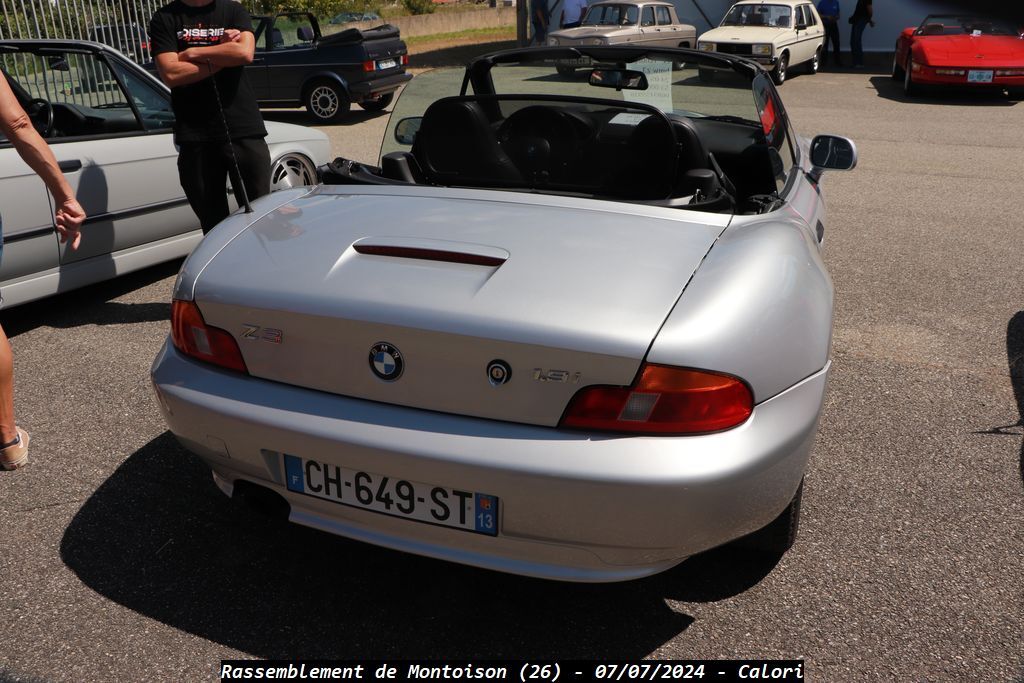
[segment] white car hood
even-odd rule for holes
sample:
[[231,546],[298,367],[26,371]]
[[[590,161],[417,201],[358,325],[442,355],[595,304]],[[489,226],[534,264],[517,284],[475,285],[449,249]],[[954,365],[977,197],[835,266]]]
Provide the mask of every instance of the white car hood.
[[729,26],[716,28],[702,34],[698,40],[702,41],[720,43],[772,43],[787,36],[790,32],[786,29],[754,26],[748,27]]

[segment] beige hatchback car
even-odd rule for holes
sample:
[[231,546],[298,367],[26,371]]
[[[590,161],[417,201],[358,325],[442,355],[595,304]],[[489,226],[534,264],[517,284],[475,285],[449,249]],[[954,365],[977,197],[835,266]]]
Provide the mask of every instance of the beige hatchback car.
[[[575,46],[642,45],[648,47],[674,47],[693,48],[696,43],[696,28],[692,25],[680,22],[674,6],[670,3],[661,1],[649,2],[604,1],[595,3],[588,7],[580,26],[552,32],[546,41],[549,46]],[[559,63],[557,69],[564,77],[572,74],[576,67],[589,66],[589,59],[581,59],[576,63]]]
[[[807,73],[814,74],[818,71],[823,48],[824,27],[814,5],[804,0],[779,0],[770,3],[758,0],[739,2],[732,6],[718,27],[702,34],[698,40],[698,46],[701,51],[713,51],[747,58],[757,62],[770,71],[775,84],[782,85],[791,66],[803,65]],[[702,77],[710,78],[711,74],[702,72]]]

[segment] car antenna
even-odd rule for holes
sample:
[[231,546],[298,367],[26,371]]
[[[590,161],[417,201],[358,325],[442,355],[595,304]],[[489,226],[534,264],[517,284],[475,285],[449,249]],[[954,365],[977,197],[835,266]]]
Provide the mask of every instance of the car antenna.
[[207,62],[218,108],[227,138],[227,144],[230,151],[241,195],[245,213],[254,213],[248,198],[247,193],[234,150],[227,121],[216,80],[216,75],[213,71],[211,62]]

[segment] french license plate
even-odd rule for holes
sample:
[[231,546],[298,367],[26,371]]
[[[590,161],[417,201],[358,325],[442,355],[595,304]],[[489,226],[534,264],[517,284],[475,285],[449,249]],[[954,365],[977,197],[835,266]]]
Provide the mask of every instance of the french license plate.
[[968,82],[981,83],[989,83],[993,82],[993,70],[968,70]]
[[350,469],[284,453],[286,486],[291,491],[354,507],[431,524],[445,526],[493,536],[497,535],[499,499],[495,496],[389,477],[383,475]]
[[377,70],[384,70],[394,68],[397,64],[396,59],[386,59],[377,61]]

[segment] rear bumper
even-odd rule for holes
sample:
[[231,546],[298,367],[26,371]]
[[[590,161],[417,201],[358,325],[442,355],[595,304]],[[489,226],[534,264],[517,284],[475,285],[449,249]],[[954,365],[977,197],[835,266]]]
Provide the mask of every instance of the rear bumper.
[[[1024,87],[1024,75],[1018,76],[1005,76],[995,75],[1001,70],[1007,70],[1011,67],[983,68],[969,67],[921,67],[912,73],[914,84],[929,86],[951,86],[986,89],[1017,88]],[[977,82],[968,80],[969,71],[992,72],[992,80],[988,82]],[[962,74],[942,74],[936,73],[937,69],[947,71],[962,71]],[[1012,67],[1014,70],[1024,70],[1024,67]]]
[[[410,409],[316,392],[225,372],[183,357],[167,342],[153,363],[152,378],[164,417],[181,444],[208,462],[220,487],[229,494],[236,480],[247,480],[277,492],[290,503],[292,522],[394,549],[516,574],[571,581],[620,581],[663,571],[693,554],[740,537],[771,522],[791,500],[803,476],[816,431],[827,378],[827,368],[755,408],[753,416],[739,428],[715,434],[689,437],[632,437],[580,433]],[[284,486],[283,457],[285,453],[380,475],[493,494],[500,499],[500,529],[496,537],[429,525],[293,493]]]
[[369,99],[375,99],[380,96],[394,91],[413,78],[412,74],[403,72],[371,80],[349,84],[349,92],[354,102],[358,102]]

